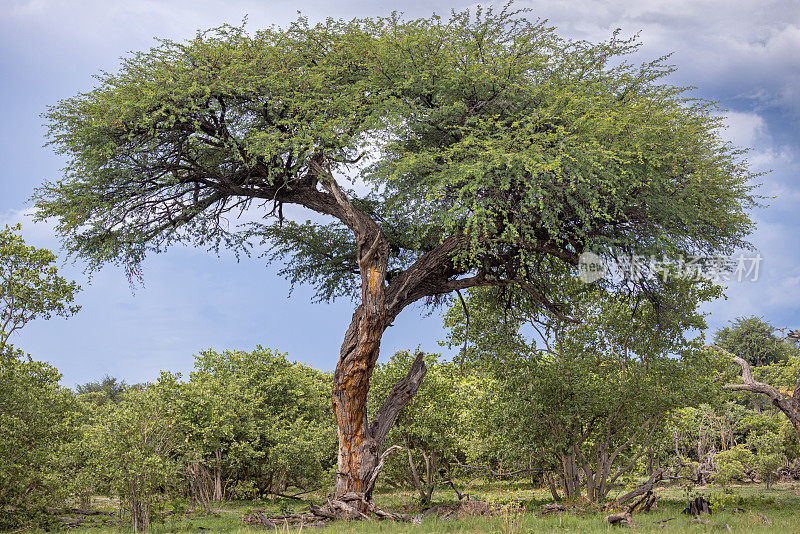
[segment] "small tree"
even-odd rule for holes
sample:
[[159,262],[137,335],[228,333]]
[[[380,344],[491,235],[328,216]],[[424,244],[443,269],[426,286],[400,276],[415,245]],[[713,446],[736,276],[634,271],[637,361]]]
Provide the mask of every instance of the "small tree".
[[[196,357],[194,370],[187,385],[181,416],[188,433],[190,476],[198,481],[205,480],[211,483],[198,490],[212,500],[223,500],[226,486],[250,486],[261,495],[284,492],[290,485],[303,490],[316,489],[327,481],[335,462],[335,429],[328,396],[330,376],[304,365],[289,361],[285,354],[259,347],[252,351],[203,351]],[[197,455],[198,464],[192,465],[192,455]]]
[[749,448],[744,444],[739,444],[729,449],[715,453],[713,456],[714,465],[715,469],[714,474],[714,482],[720,485],[724,490],[732,481],[739,481],[743,480],[747,472],[751,469],[755,462],[755,457]]
[[75,389],[77,393],[87,399],[92,398],[98,404],[102,404],[108,402],[119,402],[122,398],[127,389],[131,388],[124,380],[120,380],[109,375],[105,375],[102,379],[77,385]]
[[80,288],[75,282],[68,281],[59,275],[54,264],[56,259],[54,254],[48,250],[27,246],[20,234],[21,224],[12,227],[6,226],[0,232],[0,350],[6,345],[10,336],[31,321],[38,318],[50,319],[53,315],[67,317],[77,312],[81,307],[71,304]]
[[767,490],[770,490],[776,475],[776,470],[783,464],[785,456],[782,453],[782,445],[780,435],[770,432],[765,432],[760,434],[751,434],[748,438],[748,446],[755,451],[755,455],[754,462],[760,478],[766,485]]
[[730,327],[721,328],[714,334],[714,344],[746,360],[750,365],[755,367],[777,363],[785,361],[790,354],[797,355],[797,348],[789,342],[776,334],[777,329],[764,319],[754,316],[740,317],[733,321]]
[[84,426],[82,443],[87,453],[89,468],[93,470],[94,477],[108,486],[110,490],[120,498],[120,508],[129,518],[134,531],[148,530],[157,508],[167,500],[180,480],[178,456],[186,438],[178,422],[178,400],[182,386],[173,375],[163,374],[158,382],[139,389],[128,391],[120,403],[108,403],[98,407],[94,419]]
[[8,531],[37,525],[46,526],[49,520],[48,508],[57,505],[60,497],[65,497],[63,490],[64,482],[58,475],[59,456],[64,446],[76,437],[73,415],[77,408],[74,396],[69,390],[59,385],[60,375],[55,368],[46,363],[34,361],[9,347],[0,345],[0,531]]
[[79,307],[71,304],[79,286],[58,275],[53,252],[26,245],[20,233],[21,225],[0,229],[0,531],[43,521],[46,506],[55,504],[61,485],[54,475],[59,450],[73,437],[72,413],[76,408],[74,396],[59,385],[60,375],[56,369],[45,363],[34,361],[9,344],[9,337],[37,318],[48,319],[55,315],[68,316],[78,311]]
[[[585,480],[586,496],[592,500],[603,500],[618,479],[631,471],[646,452],[659,428],[675,409],[698,402],[712,389],[710,367],[714,355],[700,350],[698,342],[685,336],[687,329],[703,329],[704,321],[696,309],[699,303],[719,293],[707,283],[696,286],[687,281],[675,280],[664,284],[659,300],[653,301],[643,295],[610,295],[598,288],[564,285],[564,295],[578,324],[553,318],[539,303],[512,295],[493,294],[489,291],[473,292],[468,300],[471,310],[484,310],[483,321],[510,322],[514,337],[524,336],[527,329],[539,333],[538,345],[522,341],[482,348],[489,353],[480,357],[499,378],[505,410],[514,415],[509,418],[510,427],[499,431],[512,434],[511,443],[539,452],[540,458],[549,458],[549,468],[559,474],[560,484],[566,498],[578,498]],[[455,337],[463,335],[465,324],[461,305],[451,308],[449,322],[454,325]],[[523,318],[529,322],[522,328]]]

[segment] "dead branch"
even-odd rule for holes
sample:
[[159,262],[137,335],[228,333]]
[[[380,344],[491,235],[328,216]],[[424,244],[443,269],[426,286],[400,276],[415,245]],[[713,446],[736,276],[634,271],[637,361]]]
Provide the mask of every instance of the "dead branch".
[[[635,525],[632,519],[632,514],[638,506],[653,497],[652,492],[648,491],[626,509],[625,511],[608,515],[604,518],[609,524],[617,526],[626,526],[633,527]],[[652,506],[652,503],[647,507]]]
[[628,493],[617,499],[618,504],[623,504],[643,494],[651,493],[655,485],[663,479],[663,476],[667,469],[667,467],[662,467],[654,472],[647,481]]

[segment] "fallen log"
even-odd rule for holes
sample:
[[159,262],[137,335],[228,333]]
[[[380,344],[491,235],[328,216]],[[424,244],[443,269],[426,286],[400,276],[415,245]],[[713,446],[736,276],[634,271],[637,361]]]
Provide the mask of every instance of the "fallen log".
[[604,518],[610,524],[616,526],[621,526],[634,527],[635,525],[632,519],[632,514],[638,506],[652,497],[652,492],[648,492],[643,495],[636,501],[628,507],[625,511],[612,514],[610,514]]
[[63,527],[78,527],[82,525],[83,520],[75,518],[67,517],[60,517],[58,518]]
[[334,499],[329,499],[325,505],[308,505],[308,512],[267,517],[263,515],[266,510],[255,510],[250,514],[245,514],[242,519],[243,522],[252,525],[262,525],[270,527],[267,523],[277,526],[290,526],[301,525],[305,527],[312,526],[319,526],[327,521],[338,519],[346,519],[351,520],[355,519],[372,521],[374,516],[381,520],[386,519],[397,521],[410,522],[412,517],[406,514],[390,512],[381,509],[371,501],[367,501],[362,493],[349,492]]
[[272,529],[276,529],[277,525],[272,522],[259,512],[256,514],[261,521],[262,525],[267,528]]
[[567,510],[566,506],[559,503],[549,503],[541,506],[543,516],[544,515],[552,513],[562,512]]
[[656,504],[658,497],[656,494],[651,492],[649,497],[645,501],[641,508],[640,507],[640,512],[649,512]]
[[665,472],[667,471],[667,467],[662,467],[654,472],[647,481],[628,493],[617,499],[618,504],[623,504],[644,494],[652,492],[656,484],[662,480]]

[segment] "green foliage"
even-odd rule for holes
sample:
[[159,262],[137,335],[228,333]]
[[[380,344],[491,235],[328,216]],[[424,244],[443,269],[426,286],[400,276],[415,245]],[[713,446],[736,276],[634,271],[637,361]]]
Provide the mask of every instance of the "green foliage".
[[[508,436],[507,446],[523,457],[535,458],[544,469],[559,472],[563,489],[570,498],[581,492],[576,481],[580,471],[588,481],[588,497],[603,500],[613,482],[628,473],[675,410],[713,396],[718,387],[713,370],[721,368],[713,351],[699,351],[699,340],[687,337],[690,328],[704,328],[703,318],[696,310],[698,303],[717,295],[716,288],[675,281],[661,287],[660,299],[651,299],[644,295],[610,295],[599,289],[564,285],[563,296],[571,315],[579,320],[577,324],[552,318],[539,302],[492,291],[471,291],[468,301],[472,328],[494,323],[486,340],[478,329],[470,334],[479,362],[497,377],[501,393],[496,410],[500,411],[493,424]],[[461,306],[457,304],[448,313],[447,322],[454,325],[455,339],[461,341],[466,323]],[[539,345],[525,339],[526,331],[539,334]]]
[[738,318],[732,322],[731,326],[720,329],[715,333],[714,340],[715,344],[744,359],[752,366],[762,366],[784,362],[791,356],[798,358],[798,348],[776,334],[776,328],[762,318],[751,316]]
[[71,304],[75,295],[80,289],[76,283],[68,281],[59,275],[54,264],[56,260],[55,255],[48,250],[26,245],[20,234],[21,225],[0,229],[0,304],[0,350],[4,347],[12,334],[36,318],[48,319],[54,316],[69,317],[81,308]]
[[[117,73],[102,73],[97,88],[57,103],[46,114],[51,144],[69,160],[63,179],[46,184],[35,193],[38,218],[58,217],[57,227],[69,251],[95,265],[120,261],[135,275],[144,256],[176,242],[244,250],[258,237],[274,245],[272,258],[286,258],[285,276],[317,285],[319,299],[359,293],[353,243],[328,194],[318,190],[319,166],[343,181],[357,176],[373,188],[367,195],[346,191],[356,209],[380,226],[389,243],[389,278],[450,236],[467,241],[455,253],[456,269],[505,280],[534,280],[554,259],[572,261],[577,253],[590,249],[607,256],[638,254],[678,255],[727,253],[743,245],[752,224],[746,212],[756,201],[742,151],[724,142],[718,133],[723,120],[714,104],[692,98],[687,89],[663,81],[674,69],[663,57],[637,66],[624,61],[640,44],[615,34],[599,44],[564,39],[548,26],[508,7],[408,21],[399,16],[346,22],[331,19],[313,26],[301,18],[284,29],[272,27],[250,34],[242,28],[226,26],[203,32],[183,44],[163,39],[155,48],[125,57]],[[339,218],[335,222],[282,224],[285,202]],[[263,205],[257,224],[236,228],[223,223],[226,213]]]
[[[411,484],[418,491],[423,502],[428,502],[434,488],[457,472],[457,459],[470,444],[475,436],[471,429],[475,422],[475,402],[484,394],[476,387],[477,377],[461,376],[455,363],[440,361],[441,356],[436,354],[425,354],[427,372],[417,393],[398,415],[394,425],[385,440],[384,450],[396,444],[406,449],[391,457],[385,469],[385,478],[395,485]],[[387,363],[378,365],[373,376],[370,405],[377,408],[394,385],[405,376],[415,357],[411,351],[401,351],[394,354]]]
[[106,402],[116,402],[120,401],[126,391],[131,387],[124,380],[120,380],[109,375],[105,375],[102,379],[77,385],[75,389],[77,393],[87,399],[92,398],[97,404],[102,404]]
[[74,394],[59,385],[61,375],[51,365],[28,358],[8,343],[9,337],[32,320],[57,316],[69,317],[80,308],[71,304],[79,286],[58,275],[53,252],[26,245],[20,233],[21,225],[0,229],[0,336],[0,530],[47,523],[46,506],[56,506],[65,495],[58,456],[76,434],[74,416],[77,409]]
[[[502,12],[454,13],[449,21],[425,20],[385,24],[379,43],[380,70],[410,111],[369,176],[389,188],[393,204],[410,205],[423,221],[423,230],[437,235],[463,232],[470,237],[470,247],[458,259],[471,265],[485,255],[496,256],[500,250],[515,250],[520,265],[529,265],[537,255],[535,245],[545,234],[551,243],[586,243],[599,252],[624,250],[669,255],[724,248],[738,240],[734,235],[749,224],[742,209],[749,187],[741,179],[747,171],[736,163],[737,151],[721,143],[715,131],[719,124],[712,104],[688,98],[685,89],[664,84],[661,79],[674,70],[661,58],[637,67],[622,60],[639,47],[634,39],[621,39],[616,34],[607,42],[596,44],[564,40],[542,22],[530,22],[507,9]],[[639,226],[643,219],[655,224]],[[721,225],[712,231],[707,224]],[[623,230],[618,221],[629,223]]]
[[[273,27],[248,35],[243,28],[225,26],[198,34],[186,44],[165,40],[151,50],[125,58],[117,74],[103,73],[96,89],[62,101],[47,113],[52,144],[69,159],[65,180],[45,186],[40,192],[42,217],[60,216],[59,232],[75,235],[66,246],[97,263],[118,260],[133,268],[148,250],[158,250],[177,240],[217,247],[236,244],[234,237],[218,224],[221,213],[249,205],[193,186],[194,166],[216,176],[236,176],[245,197],[260,196],[251,189],[254,180],[268,184],[280,183],[304,170],[310,157],[321,151],[337,162],[355,158],[367,132],[382,118],[374,103],[381,94],[365,82],[364,69],[366,36],[360,23],[331,20],[313,27],[301,18],[284,30]],[[176,202],[141,202],[145,196],[169,195]],[[117,192],[105,202],[94,193],[110,188]]]
[[59,506],[65,496],[63,479],[59,456],[76,434],[74,417],[77,407],[74,394],[59,385],[60,375],[56,369],[46,363],[34,361],[9,347],[0,345],[0,530],[8,531],[23,527],[47,525],[51,520],[45,507]]
[[99,405],[89,423],[84,425],[81,445],[86,453],[86,469],[91,470],[94,478],[120,498],[120,508],[130,520],[134,531],[147,530],[159,508],[169,500],[171,491],[179,482],[180,464],[177,460],[186,439],[180,426],[177,400],[183,387],[178,381],[178,376],[163,372],[159,380],[140,389],[128,391],[120,402]]
[[800,457],[800,447],[795,430],[791,422],[786,417],[784,419],[779,432],[782,445],[782,450],[787,458],[791,461],[797,461]]
[[754,461],[756,468],[761,480],[766,484],[767,489],[770,489],[773,482],[776,476],[776,470],[783,464],[784,456],[782,453],[782,444],[780,436],[776,433],[772,432],[764,432],[758,434],[754,433],[749,436],[747,444],[750,448],[755,450],[755,456]]
[[778,388],[785,396],[792,396],[796,387],[800,384],[800,353],[798,353],[796,346],[793,345],[785,351],[784,356],[781,360],[768,365],[763,365],[753,369],[754,379],[770,384]]
[[720,485],[724,488],[733,481],[741,481],[754,464],[755,458],[750,449],[744,444],[739,444],[729,449],[715,453],[713,456],[715,467],[714,482]]
[[[326,480],[335,461],[336,443],[334,423],[329,400],[330,376],[304,365],[288,361],[285,354],[259,347],[252,351],[201,352],[197,359],[182,404],[181,419],[186,426],[188,445],[206,467],[211,469],[219,487],[208,493],[218,500],[223,498],[222,482],[231,484],[252,482],[260,495],[276,491],[283,492],[290,486],[312,490]],[[246,491],[246,486],[239,486],[238,491]]]

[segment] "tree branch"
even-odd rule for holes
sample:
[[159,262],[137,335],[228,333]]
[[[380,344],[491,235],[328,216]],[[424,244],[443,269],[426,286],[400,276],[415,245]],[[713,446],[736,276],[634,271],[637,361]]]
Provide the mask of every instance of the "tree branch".
[[378,410],[369,427],[370,436],[380,444],[390,429],[397,415],[416,393],[427,371],[423,352],[417,352],[415,359],[407,375],[392,388],[384,402]]

